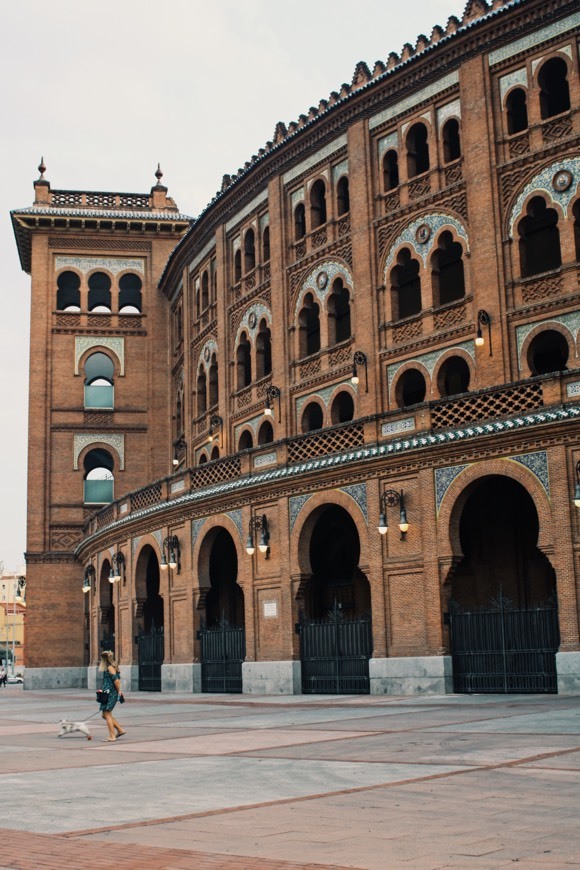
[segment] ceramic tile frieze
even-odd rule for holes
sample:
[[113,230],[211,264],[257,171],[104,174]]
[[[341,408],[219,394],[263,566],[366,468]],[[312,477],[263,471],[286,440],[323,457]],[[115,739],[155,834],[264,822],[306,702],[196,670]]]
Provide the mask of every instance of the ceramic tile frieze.
[[158,530],[151,533],[154,538],[156,541],[159,547],[160,552],[162,553],[163,538],[163,534],[162,530]]
[[336,184],[340,177],[348,174],[348,159],[346,159],[332,167],[332,175],[333,183]]
[[[441,213],[431,213],[422,215],[407,226],[399,235],[390,248],[387,256],[384,273],[384,283],[388,284],[388,273],[392,267],[395,255],[399,247],[404,244],[410,247],[422,260],[424,266],[426,266],[428,258],[436,245],[437,235],[442,228],[447,227],[454,228],[458,236],[464,240],[467,251],[470,250],[467,230],[459,220],[449,215]],[[419,228],[424,226],[428,227],[425,242],[419,241],[418,232]]]
[[547,451],[538,451],[532,453],[517,455],[509,458],[509,459],[522,465],[532,472],[541,483],[548,497],[550,497],[550,489]]
[[442,468],[437,468],[434,470],[435,478],[436,512],[439,515],[440,506],[447,491],[453,482],[465,469],[469,467],[469,463]]
[[[537,192],[547,194],[548,198],[560,206],[565,219],[567,219],[569,205],[576,196],[580,183],[580,157],[570,157],[555,162],[546,167],[534,176],[525,186],[517,198],[510,215],[509,232],[510,238],[514,237],[515,224],[521,216],[524,203],[531,194]],[[555,189],[552,182],[557,173],[564,171],[569,172],[572,176],[572,182],[566,190],[559,190]]]
[[259,468],[276,464],[277,460],[277,456],[276,452],[271,452],[256,456],[253,460],[253,468]]
[[206,244],[203,248],[193,259],[189,265],[188,269],[188,273],[191,274],[197,267],[215,248],[215,239],[211,238]]
[[337,275],[343,276],[345,283],[350,287],[350,299],[354,297],[352,276],[347,266],[333,261],[327,261],[320,264],[314,269],[310,273],[304,281],[295,306],[295,317],[302,307],[303,297],[310,291],[318,301],[323,310],[325,301],[333,282]]
[[212,356],[215,352],[217,358],[218,346],[214,338],[208,338],[206,341],[200,351],[198,362],[198,370],[201,365],[203,365],[207,373],[211,363]]
[[142,539],[142,536],[140,536],[132,539],[132,553],[133,557],[134,557],[139,547],[140,543]]
[[258,415],[254,417],[244,421],[236,426],[234,430],[234,438],[236,443],[237,443],[239,435],[244,428],[250,427],[253,432],[255,437],[257,437],[258,427],[265,417],[263,412]]
[[124,352],[124,337],[94,336],[75,336],[75,374],[79,375],[79,363],[81,358],[86,351],[94,347],[104,347],[113,352],[119,361],[120,371],[120,375],[124,377],[124,367],[125,363]]
[[493,66],[521,52],[525,51],[550,39],[555,38],[571,31],[580,25],[580,12],[577,12],[552,24],[533,32],[522,38],[503,46],[500,48],[491,52],[488,56],[489,66]]
[[341,488],[341,491],[350,496],[358,505],[365,519],[368,523],[367,489],[366,483],[359,483],[347,486]]
[[242,513],[241,509],[237,509],[226,513],[225,515],[229,517],[235,525],[238,531],[241,541],[244,541],[242,518]]
[[289,517],[290,533],[292,533],[296,520],[300,512],[306,503],[311,497],[311,495],[299,495],[290,497],[289,502]]
[[431,378],[439,360],[442,356],[450,351],[460,349],[469,354],[475,363],[474,341],[470,340],[454,346],[440,349],[418,356],[412,359],[402,361],[388,366],[388,383],[389,393],[397,373],[401,366],[414,363],[418,363],[427,369]]
[[287,184],[295,178],[296,178],[306,171],[312,168],[324,160],[331,157],[335,153],[347,145],[347,137],[345,133],[336,138],[326,146],[313,154],[308,158],[297,165],[284,174],[282,183]]
[[388,135],[380,138],[377,142],[379,159],[381,159],[386,152],[386,151],[391,149],[398,150],[399,142],[398,132],[396,131]]
[[447,120],[451,117],[461,118],[461,104],[459,99],[457,99],[449,103],[448,103],[437,109],[436,115],[438,132],[440,131]]
[[330,398],[340,387],[347,386],[356,393],[358,385],[353,385],[350,378],[340,382],[320,389],[312,393],[298,397],[296,400],[296,412],[298,416],[306,403],[313,399],[317,398],[321,400],[325,408],[328,408]]
[[239,325],[236,337],[235,345],[238,344],[241,332],[245,331],[253,342],[258,332],[261,319],[265,319],[270,327],[272,324],[272,318],[271,313],[268,307],[262,303],[258,302],[248,307],[243,316]]
[[528,88],[528,77],[526,67],[523,67],[499,78],[499,82],[500,92],[502,103],[507,92],[512,88],[516,86],[520,86],[526,89]]
[[257,196],[231,218],[226,224],[226,232],[230,232],[233,227],[261,206],[267,202],[268,198],[268,193],[265,191]]
[[94,270],[105,270],[114,275],[124,271],[128,271],[139,272],[142,276],[145,272],[144,258],[136,258],[99,257],[83,256],[71,256],[59,255],[55,257],[55,271],[68,268],[73,268],[85,275]]
[[438,95],[447,88],[451,87],[459,82],[459,75],[457,71],[454,71],[410,95],[408,97],[389,107],[370,118],[369,123],[369,129],[373,130],[388,121],[407,111],[417,105]]
[[78,459],[80,454],[87,446],[98,443],[105,444],[115,450],[119,457],[119,469],[124,471],[124,434],[108,434],[102,433],[91,433],[75,434],[73,438],[73,466],[76,471],[78,468]]
[[207,519],[207,517],[195,519],[191,523],[191,539],[192,551],[195,547],[196,543],[200,531]]

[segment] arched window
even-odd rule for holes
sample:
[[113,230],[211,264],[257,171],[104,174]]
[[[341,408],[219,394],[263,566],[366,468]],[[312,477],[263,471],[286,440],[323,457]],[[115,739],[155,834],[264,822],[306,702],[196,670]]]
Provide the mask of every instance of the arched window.
[[324,180],[318,179],[312,186],[310,193],[310,207],[311,229],[313,230],[325,223],[327,219],[326,204],[326,190]]
[[181,392],[179,392],[176,397],[176,431],[178,435],[182,434],[184,429],[183,408],[183,398]]
[[306,219],[304,203],[299,203],[296,207],[294,214],[295,240],[298,241],[304,237],[306,233]]
[[209,278],[207,270],[203,272],[201,280],[201,310],[205,310],[209,304]]
[[445,360],[441,367],[438,378],[438,386],[440,394],[443,397],[458,395],[467,392],[469,388],[470,376],[470,370],[468,364],[462,357],[457,356],[453,356]]
[[202,452],[200,456],[199,455],[198,465],[201,465],[207,463],[208,459],[207,453],[203,452]]
[[458,120],[454,118],[450,118],[444,125],[442,133],[444,161],[446,164],[455,160],[461,157],[460,129]]
[[564,336],[559,331],[547,329],[541,332],[533,338],[529,345],[527,357],[531,372],[535,375],[547,374],[566,370],[569,353],[569,346]]
[[124,273],[119,280],[119,299],[118,301],[120,314],[140,314],[142,311],[142,280],[137,274],[131,273]]
[[346,391],[342,391],[337,394],[332,403],[331,410],[331,423],[335,425],[353,420],[354,416],[354,401],[350,392]]
[[299,335],[299,353],[301,358],[317,353],[320,349],[320,331],[319,306],[315,302],[312,294],[308,293],[304,298],[303,306],[298,317]]
[[263,262],[266,263],[270,260],[270,231],[269,226],[266,226],[263,232],[262,241]]
[[89,288],[88,299],[88,307],[89,311],[97,313],[111,313],[111,279],[105,272],[95,272],[89,277],[88,284]]
[[252,434],[250,430],[246,429],[242,433],[239,440],[238,447],[239,451],[250,449],[253,447],[253,439]]
[[272,424],[268,421],[264,421],[261,425],[258,434],[258,445],[264,445],[272,443],[274,439],[273,430]]
[[94,448],[87,453],[84,459],[84,504],[106,504],[112,502],[114,498],[114,463],[113,458],[107,450],[100,448]]
[[251,368],[251,347],[249,339],[245,331],[241,334],[236,354],[237,368],[237,389],[240,390],[249,385],[252,379]]
[[57,310],[61,311],[80,312],[80,277],[75,273],[71,271],[67,271],[60,273],[57,279]]
[[449,231],[445,231],[440,236],[437,249],[431,258],[434,305],[441,306],[465,297],[464,271],[461,245],[453,240],[453,236]]
[[337,278],[334,282],[328,302],[329,334],[329,345],[337,344],[351,337],[351,323],[350,296],[348,288],[345,287],[341,279]]
[[84,366],[85,375],[84,398],[84,407],[90,409],[112,409],[114,405],[114,364],[110,357],[101,352],[94,352],[86,360]]
[[323,414],[322,409],[319,404],[315,402],[311,402],[306,407],[302,415],[301,428],[303,433],[314,431],[322,428],[323,424]]
[[398,253],[397,263],[390,273],[392,304],[392,319],[395,321],[421,313],[421,299],[420,266],[418,260],[412,258],[410,250],[404,248]]
[[244,273],[246,274],[252,271],[255,267],[256,262],[255,251],[255,237],[254,230],[251,228],[247,230],[244,239]]
[[384,191],[388,192],[399,186],[399,181],[398,154],[396,150],[392,149],[386,152],[383,161],[383,177]]
[[212,407],[218,404],[218,392],[219,394],[218,385],[218,366],[216,354],[212,354],[209,371],[209,407]]
[[216,444],[211,451],[210,461],[214,460],[219,459],[219,448]]
[[241,250],[239,249],[235,252],[234,259],[234,283],[238,283],[241,279],[242,275],[242,269]]
[[342,176],[337,185],[337,214],[339,217],[349,212],[350,210],[349,187],[349,181],[347,176]]
[[574,221],[574,228],[575,250],[576,261],[580,261],[580,199],[574,205],[573,209]]
[[510,92],[506,100],[507,122],[508,134],[513,135],[528,129],[528,122],[527,99],[526,91],[522,88],[516,88]]
[[217,297],[217,270],[215,262],[216,261],[212,261],[211,267],[212,283],[212,301],[216,303]]
[[402,374],[397,383],[396,394],[396,399],[398,407],[403,408],[423,402],[426,394],[426,382],[423,374],[417,369],[411,369],[407,370]]
[[259,329],[256,338],[256,378],[260,379],[271,373],[272,367],[271,338],[271,332],[265,319],[262,319],[259,325]]
[[417,123],[412,126],[407,135],[406,141],[407,151],[407,167],[408,177],[412,178],[424,172],[428,171],[430,167],[427,128],[423,123]]
[[196,389],[197,397],[197,416],[199,417],[206,413],[207,409],[207,380],[205,368],[203,364],[200,364],[198,372]]
[[542,67],[538,76],[538,81],[540,88],[540,107],[542,119],[547,119],[570,109],[570,101],[569,86],[567,78],[568,69],[565,61],[559,57],[555,57],[548,60]]
[[561,267],[561,253],[557,211],[552,208],[548,208],[546,202],[542,196],[536,196],[530,202],[527,209],[527,215],[518,223],[521,277],[528,277]]

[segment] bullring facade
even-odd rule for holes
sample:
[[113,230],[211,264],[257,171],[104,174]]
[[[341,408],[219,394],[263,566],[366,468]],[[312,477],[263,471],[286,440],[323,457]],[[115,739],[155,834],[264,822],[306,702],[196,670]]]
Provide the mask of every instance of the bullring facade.
[[158,176],[150,195],[51,190],[42,165],[33,206],[12,212],[20,259],[32,282],[28,563],[27,682],[31,686],[92,684],[100,650],[113,647],[133,688],[191,691],[318,692],[577,691],[580,684],[579,602],[580,404],[579,332],[580,156],[579,12],[570,0],[469,0],[463,15],[373,67],[358,63],[352,82],[289,125],[277,124],[273,140],[231,177],[195,221],[180,213]]

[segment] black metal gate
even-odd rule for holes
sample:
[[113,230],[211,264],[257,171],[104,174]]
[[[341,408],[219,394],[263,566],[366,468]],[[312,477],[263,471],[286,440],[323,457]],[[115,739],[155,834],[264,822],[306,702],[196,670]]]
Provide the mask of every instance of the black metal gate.
[[140,634],[137,639],[138,643],[138,685],[140,691],[162,691],[161,668],[164,657],[164,632],[162,628],[147,634]]
[[369,660],[372,654],[372,630],[370,618],[346,619],[337,601],[325,620],[313,621],[302,618],[295,628],[300,636],[300,653],[302,672],[302,693],[307,694],[368,694],[370,690],[369,669]]
[[203,621],[197,636],[201,644],[201,664],[202,692],[213,693],[242,693],[242,664],[245,659],[245,628],[241,627],[231,626],[225,617],[218,624],[207,628]]
[[458,693],[557,693],[557,678],[555,656],[559,646],[558,607],[547,603],[535,608],[519,609],[501,594],[489,607],[480,610],[462,611],[452,604],[449,615],[454,691]]

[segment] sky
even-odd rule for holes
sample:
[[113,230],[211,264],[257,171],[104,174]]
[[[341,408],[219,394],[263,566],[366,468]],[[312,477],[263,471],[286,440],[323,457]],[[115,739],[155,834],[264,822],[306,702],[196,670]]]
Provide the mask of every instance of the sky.
[[11,209],[33,205],[33,182],[43,155],[52,188],[147,193],[155,182],[154,172],[159,162],[164,173],[162,181],[184,214],[198,215],[220,187],[223,174],[233,174],[272,137],[277,120],[289,123],[352,78],[356,62],[363,60],[372,68],[422,33],[429,37],[435,23],[444,27],[450,15],[462,16],[466,0],[418,0],[405,4],[391,0],[367,0],[359,5],[343,0],[212,0],[101,0],[92,4],[69,0],[7,0],[0,5],[0,165],[3,175],[0,217],[0,399],[3,416],[0,473],[4,491],[0,503],[0,560],[6,571],[20,570],[26,545],[26,491],[30,277],[21,271],[9,215]]

